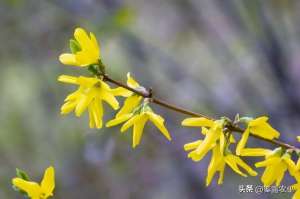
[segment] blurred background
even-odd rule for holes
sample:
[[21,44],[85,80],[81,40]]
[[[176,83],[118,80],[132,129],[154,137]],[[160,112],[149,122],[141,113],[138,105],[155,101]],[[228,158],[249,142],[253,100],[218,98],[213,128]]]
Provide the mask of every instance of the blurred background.
[[[207,189],[205,185],[206,169],[210,159],[209,155],[198,164],[186,158],[186,153],[181,149],[184,144],[199,138],[199,129],[181,128],[180,123],[184,116],[153,105],[154,110],[165,117],[167,126],[173,137],[173,142],[167,142],[152,125],[147,125],[141,144],[135,151],[131,147],[131,132],[121,135],[118,127],[107,129],[93,130],[89,129],[87,115],[77,118],[72,114],[65,116],[59,115],[61,105],[66,95],[76,88],[56,81],[60,74],[78,75],[87,73],[82,69],[64,66],[58,62],[58,54],[69,51],[68,40],[72,37],[74,28],[81,26],[95,33],[101,44],[103,62],[108,66],[107,71],[114,78],[125,82],[128,71],[146,87],[153,87],[156,96],[186,108],[215,117],[226,116],[233,118],[237,112],[243,116],[253,116],[268,115],[273,126],[280,131],[282,140],[300,146],[295,140],[295,136],[300,134],[300,44],[300,1],[278,0],[263,1],[231,0],[151,0],[64,0],[0,0],[0,92],[0,198],[22,198],[19,194],[14,192],[10,183],[11,178],[15,176],[15,167],[22,168],[36,181],[40,180],[46,167],[53,164],[56,169],[57,185],[54,198],[95,199],[130,199],[141,198],[148,199],[245,198],[289,198],[292,194],[261,194],[239,193],[239,185],[260,185],[259,177],[242,178],[227,168],[223,186],[217,186],[215,181]],[[275,147],[251,138],[249,146]],[[110,107],[106,106],[106,121],[114,116]],[[294,183],[287,177],[282,184],[288,185]],[[257,160],[249,158],[248,163],[252,165]]]

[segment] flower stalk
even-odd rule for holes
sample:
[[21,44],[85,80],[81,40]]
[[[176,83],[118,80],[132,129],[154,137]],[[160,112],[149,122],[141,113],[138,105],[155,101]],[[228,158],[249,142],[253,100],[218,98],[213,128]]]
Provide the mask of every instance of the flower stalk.
[[[100,76],[102,76],[103,80],[104,81],[112,83],[118,86],[122,87],[135,93],[145,98],[150,98],[152,103],[154,103],[158,105],[166,108],[173,111],[194,117],[203,117],[211,120],[215,120],[215,119],[209,116],[199,113],[194,112],[177,106],[167,102],[159,99],[154,96],[153,96],[152,92],[146,91],[142,91],[132,88],[121,82],[115,80],[111,78],[106,74],[104,74]],[[286,149],[290,149],[297,152],[300,151],[300,149],[292,145],[286,143],[277,139],[272,139],[272,140],[261,137],[261,136],[250,134],[250,136],[255,137],[253,138],[259,139],[284,148]],[[232,132],[234,132],[242,134],[245,130],[235,125],[231,122],[229,122],[226,127]]]

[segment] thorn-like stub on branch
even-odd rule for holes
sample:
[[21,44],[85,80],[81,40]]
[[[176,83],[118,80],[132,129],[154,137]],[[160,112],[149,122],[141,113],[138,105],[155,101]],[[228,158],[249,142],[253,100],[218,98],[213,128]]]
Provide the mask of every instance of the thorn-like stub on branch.
[[152,98],[153,96],[153,90],[151,86],[148,90],[148,94],[149,98]]

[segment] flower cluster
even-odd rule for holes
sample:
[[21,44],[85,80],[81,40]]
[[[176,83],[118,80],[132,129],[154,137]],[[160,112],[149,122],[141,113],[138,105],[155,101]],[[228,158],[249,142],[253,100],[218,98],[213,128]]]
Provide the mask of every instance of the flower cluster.
[[[90,128],[102,128],[104,111],[103,106],[103,102],[107,103],[115,110],[119,110],[119,103],[116,97],[120,96],[126,98],[122,107],[115,116],[115,118],[106,123],[105,127],[111,127],[119,124],[124,123],[121,128],[121,132],[124,132],[131,127],[133,127],[133,134],[132,147],[134,148],[139,145],[142,137],[144,127],[147,121],[151,121],[168,140],[172,139],[167,129],[164,124],[164,119],[159,115],[153,112],[150,106],[151,102],[151,98],[143,97],[127,89],[121,87],[111,88],[105,81],[105,68],[100,59],[100,49],[97,41],[93,33],[87,34],[86,31],[81,28],[76,28],[74,34],[75,39],[70,39],[70,47],[71,53],[67,53],[60,55],[59,60],[64,64],[82,67],[86,67],[93,75],[89,77],[81,76],[77,77],[65,75],[58,76],[58,81],[78,86],[77,90],[67,96],[64,103],[61,108],[61,114],[65,115],[73,111],[77,117],[81,116],[87,109],[88,111]],[[131,77],[130,72],[127,75],[127,87],[138,90],[142,92],[147,92],[147,90]]]
[[[61,108],[61,114],[65,115],[73,111],[77,117],[81,116],[87,109],[88,111],[90,128],[102,128],[104,111],[103,102],[109,104],[114,110],[118,110],[114,118],[106,122],[105,126],[110,127],[122,124],[120,130],[122,133],[132,127],[133,131],[132,142],[133,149],[140,144],[145,125],[149,121],[154,124],[161,133],[170,141],[171,137],[166,127],[164,118],[154,112],[151,107],[152,103],[156,103],[170,109],[190,115],[198,115],[193,113],[173,106],[157,100],[153,97],[151,92],[141,85],[132,77],[130,73],[127,74],[127,85],[111,80],[105,72],[105,67],[101,61],[99,45],[93,33],[88,34],[81,28],[76,28],[74,34],[74,39],[70,39],[70,47],[71,53],[62,54],[59,59],[63,64],[86,68],[91,72],[91,76],[81,76],[77,77],[65,75],[59,76],[58,81],[78,86],[77,90],[67,96],[64,103]],[[255,163],[256,168],[264,167],[265,169],[261,177],[261,181],[265,187],[274,184],[279,185],[287,172],[295,179],[296,183],[293,187],[296,190],[293,199],[300,199],[300,157],[295,163],[291,156],[300,154],[299,149],[292,146],[281,144],[279,148],[273,149],[247,147],[248,137],[254,137],[278,144],[278,139],[281,134],[268,123],[268,117],[264,116],[256,118],[244,117],[239,118],[238,114],[233,121],[225,117],[218,119],[213,119],[206,117],[195,117],[182,120],[182,126],[194,127],[201,128],[201,132],[204,137],[198,140],[188,143],[184,145],[184,150],[188,152],[187,157],[196,162],[201,161],[207,154],[211,153],[211,159],[207,169],[206,186],[210,185],[216,173],[219,173],[218,184],[222,184],[224,180],[224,173],[226,166],[230,168],[236,173],[244,177],[251,176],[256,176],[259,174],[242,158],[246,156],[257,157],[265,157],[262,161]],[[35,198],[43,193],[45,196],[49,196],[53,189],[45,188],[42,181],[41,186],[34,184],[36,192],[30,192],[24,180],[13,179],[13,184],[20,189],[26,191],[30,197]],[[118,99],[120,97],[124,97],[125,99],[122,107],[120,109]],[[232,134],[236,132],[242,133],[239,140]],[[112,88],[108,83],[120,86]]]
[[[184,145],[184,150],[189,152],[187,157],[196,162],[202,160],[205,155],[212,151],[211,160],[208,167],[206,182],[207,187],[210,184],[216,172],[219,172],[218,185],[223,183],[225,165],[227,165],[235,172],[243,177],[247,177],[247,173],[252,176],[256,176],[258,173],[242,160],[242,157],[246,156],[257,157],[264,156],[265,160],[256,163],[255,168],[266,167],[261,177],[261,181],[265,187],[275,184],[279,186],[287,171],[295,180],[297,182],[293,187],[296,191],[292,199],[298,199],[300,194],[300,157],[296,164],[292,159],[292,153],[298,155],[299,151],[280,147],[273,150],[262,148],[246,148],[246,144],[250,134],[256,135],[263,139],[272,140],[279,137],[280,133],[270,126],[267,117],[263,116],[255,119],[246,117],[241,118],[237,117],[236,121],[232,122],[227,118],[222,118],[219,120],[211,120],[203,117],[195,118],[188,118],[182,121],[182,126],[196,127],[200,127],[202,134],[206,137]],[[246,126],[246,127],[240,139],[235,148],[235,153],[232,152],[230,145],[236,143],[236,139],[232,136],[232,128],[237,128],[239,124]],[[243,172],[239,169],[242,169],[246,172]]]

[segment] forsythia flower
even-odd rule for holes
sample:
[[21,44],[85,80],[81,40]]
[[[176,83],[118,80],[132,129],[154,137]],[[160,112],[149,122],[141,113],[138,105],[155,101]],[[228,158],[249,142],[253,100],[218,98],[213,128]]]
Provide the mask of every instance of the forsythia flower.
[[[143,97],[128,90],[124,88],[120,87],[119,88],[113,89],[112,88],[112,93],[116,96],[120,96],[127,97],[125,101],[123,106],[116,115],[116,118],[120,117],[122,115],[130,113],[138,106],[143,98]],[[127,85],[131,88],[144,90],[144,88],[140,86],[138,82],[131,77],[130,73],[127,73]]]
[[71,65],[83,67],[89,65],[98,63],[100,55],[100,51],[98,43],[94,34],[90,32],[90,35],[87,34],[86,31],[81,28],[76,28],[74,32],[74,36],[76,40],[71,40],[71,49],[72,53],[67,53],[60,55],[59,59],[63,64],[67,65]]
[[64,75],[60,75],[57,81],[78,85],[80,86],[77,90],[66,97],[65,102],[61,108],[61,114],[67,114],[74,110],[75,110],[75,114],[78,118],[86,109],[88,109],[90,122],[89,123],[90,128],[102,128],[102,119],[104,110],[103,109],[103,105],[102,101],[106,102],[115,110],[119,108],[119,104],[114,95],[112,94],[111,89],[108,84],[97,78],[83,77],[84,76],[76,77]]
[[[106,125],[106,127],[111,127],[127,121],[121,128],[121,132],[124,132],[133,125],[133,138],[132,147],[135,148],[140,142],[143,132],[144,126],[149,119],[161,132],[168,140],[171,140],[171,137],[169,133],[164,124],[164,119],[160,116],[154,113],[150,107],[149,108],[148,102],[144,102],[143,104],[139,105],[143,97],[140,96],[124,88],[118,87],[120,88],[113,89],[112,93],[117,96],[122,96],[127,97],[122,108],[120,110],[116,115],[115,119],[110,120]],[[139,85],[139,83],[130,76],[130,72],[127,75],[127,85],[132,88],[137,89],[143,90],[146,89]]]
[[239,142],[236,149],[236,154],[240,156],[241,152],[245,146],[248,139],[250,133],[268,139],[273,140],[271,139],[278,138],[280,134],[280,133],[273,128],[267,123],[268,119],[268,117],[263,116],[249,121],[247,127],[243,133],[243,134],[240,141]]
[[139,110],[139,113],[134,113],[124,114],[108,122],[106,125],[108,127],[114,126],[124,122],[127,121],[121,128],[121,132],[125,132],[126,130],[132,126],[133,126],[133,138],[132,147],[135,148],[140,142],[143,132],[144,127],[147,121],[150,120],[161,132],[170,142],[171,138],[171,137],[169,133],[164,124],[164,119],[160,116],[156,114],[152,111],[150,107],[144,107],[146,108],[141,108],[141,110]]
[[21,178],[13,178],[12,180],[12,184],[19,189],[27,193],[28,196],[32,199],[46,199],[51,196],[53,196],[53,191],[55,187],[55,171],[53,167],[48,167],[50,168],[47,168],[44,174],[41,184],[35,183],[37,182],[27,181]]
[[[222,146],[223,144],[224,145],[223,125],[221,121],[219,120],[214,121],[202,117],[200,118],[188,118],[182,121],[182,125],[184,126],[203,127],[207,127],[210,129],[202,128],[202,130],[205,135],[204,141],[200,140],[192,143],[186,144],[184,148],[186,149],[191,147],[192,146],[197,146],[197,148],[188,154],[188,157],[193,159],[195,161],[200,161],[208,152],[210,150],[215,146],[217,141],[222,138]],[[223,146],[220,149],[223,150]]]
[[265,186],[269,186],[276,182],[276,186],[279,186],[283,178],[286,171],[288,170],[291,175],[295,177],[296,171],[296,167],[295,163],[291,160],[291,156],[288,152],[282,155],[282,151],[281,148],[279,148],[274,150],[271,154],[266,155],[265,160],[257,163],[254,165],[257,167],[266,167],[264,172],[261,178],[261,180]]
[[220,145],[219,143],[213,148],[212,153],[212,157],[210,163],[208,167],[208,171],[206,181],[206,186],[208,186],[211,182],[216,172],[219,172],[219,175],[218,184],[223,184],[224,172],[226,164],[234,171],[240,175],[244,177],[248,176],[239,169],[242,168],[251,176],[255,176],[258,174],[240,158],[239,157],[234,155],[230,152],[228,152],[225,155],[221,154],[220,149]]

